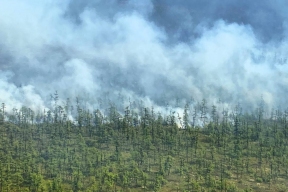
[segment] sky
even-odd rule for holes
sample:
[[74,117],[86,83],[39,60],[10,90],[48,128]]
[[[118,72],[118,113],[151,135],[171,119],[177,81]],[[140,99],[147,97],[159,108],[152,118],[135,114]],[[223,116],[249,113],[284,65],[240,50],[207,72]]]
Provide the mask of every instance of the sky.
[[0,2],[0,102],[6,104],[7,109],[18,108],[24,105],[34,110],[40,110],[51,105],[51,97],[57,90],[61,104],[68,98],[73,102],[79,97],[84,105],[96,109],[115,103],[120,108],[128,105],[132,102],[140,102],[149,107],[153,106],[160,110],[168,105],[173,108],[182,107],[188,102],[200,102],[204,98],[209,105],[218,105],[229,108],[239,103],[246,110],[257,107],[260,101],[264,101],[266,108],[282,108],[286,106],[288,89],[288,62],[287,58],[288,44],[288,2],[284,0],[269,1],[265,0],[242,1],[230,0],[192,0],[188,1],[182,0],[175,1],[169,0],[64,0],[60,1],[46,0],[10,0]]

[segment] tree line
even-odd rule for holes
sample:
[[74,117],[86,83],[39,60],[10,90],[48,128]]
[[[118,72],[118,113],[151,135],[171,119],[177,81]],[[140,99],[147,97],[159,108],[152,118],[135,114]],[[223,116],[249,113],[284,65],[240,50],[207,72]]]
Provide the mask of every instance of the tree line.
[[58,93],[53,96],[54,102],[53,107],[40,113],[25,107],[7,112],[3,102],[0,115],[0,191],[59,191],[71,191],[75,192],[86,191],[96,192],[113,191],[221,191],[225,192],[240,191],[285,191],[288,187],[288,150],[288,130],[288,111],[272,110],[270,117],[264,117],[264,108],[262,103],[251,113],[244,113],[239,104],[232,110],[220,110],[214,105],[209,107],[205,100],[191,107],[188,102],[183,109],[183,114],[178,114],[172,110],[168,115],[157,112],[151,107],[134,108],[130,106],[120,110],[112,103],[104,112],[99,109],[89,110],[82,106],[77,98],[73,113],[71,113],[72,105],[69,100],[62,106],[58,104]]

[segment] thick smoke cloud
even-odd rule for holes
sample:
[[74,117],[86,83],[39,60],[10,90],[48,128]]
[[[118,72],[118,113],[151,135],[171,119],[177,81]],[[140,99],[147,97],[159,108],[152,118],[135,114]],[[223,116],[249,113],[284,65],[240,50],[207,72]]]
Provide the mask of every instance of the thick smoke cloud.
[[240,103],[246,108],[255,107],[262,98],[269,108],[287,103],[285,96],[288,91],[288,65],[286,57],[288,48],[286,30],[288,16],[285,10],[288,4],[280,0],[273,3],[269,1],[238,2],[234,1],[173,1],[154,1],[144,0],[140,2],[135,0],[76,1],[23,1],[11,0],[0,2],[0,100],[11,108],[26,105],[34,109],[42,109],[50,103],[50,95],[57,90],[61,98],[69,98],[73,100],[77,97],[83,98],[86,104],[96,108],[104,103],[115,102],[119,105],[128,105],[128,100],[140,100],[149,106],[164,107],[168,104],[175,108],[189,100],[200,101],[204,98],[212,105],[217,103],[227,107]]
[[253,27],[253,31],[257,34],[258,39],[263,41],[278,40],[278,41],[283,39],[285,35],[283,32],[287,24],[288,13],[287,11],[288,5],[287,1],[281,0],[274,1],[266,0],[243,1],[231,0],[216,0],[212,1],[206,0],[201,1],[197,0],[188,1],[182,0],[177,1],[167,0],[154,0],[154,10],[151,18],[159,25],[164,27],[166,31],[172,39],[179,41],[180,40],[185,41],[193,39],[193,37],[201,35],[194,29],[200,24],[205,25],[208,27],[212,27],[217,20],[223,20],[228,23],[235,23],[245,25],[249,25]]

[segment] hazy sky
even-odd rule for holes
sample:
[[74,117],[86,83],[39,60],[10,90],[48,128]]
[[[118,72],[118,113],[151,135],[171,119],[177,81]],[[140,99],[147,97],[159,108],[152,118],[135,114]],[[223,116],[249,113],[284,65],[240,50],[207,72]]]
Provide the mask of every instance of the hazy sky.
[[288,3],[284,0],[269,1],[265,0],[242,1],[230,0],[184,0],[173,1],[169,0],[87,0],[63,0],[59,1],[45,0],[10,0],[0,2],[0,101],[11,108],[26,105],[34,109],[41,108],[49,105],[50,95],[57,90],[60,98],[73,100],[78,96],[86,100],[88,104],[99,105],[100,101],[115,102],[131,100],[142,100],[146,105],[164,106],[168,104],[174,107],[178,101],[182,104],[192,98],[196,101],[206,100],[212,105],[220,101],[226,105],[234,105],[239,102],[245,107],[255,107],[262,97],[268,107],[276,107],[287,103],[288,84],[287,35]]

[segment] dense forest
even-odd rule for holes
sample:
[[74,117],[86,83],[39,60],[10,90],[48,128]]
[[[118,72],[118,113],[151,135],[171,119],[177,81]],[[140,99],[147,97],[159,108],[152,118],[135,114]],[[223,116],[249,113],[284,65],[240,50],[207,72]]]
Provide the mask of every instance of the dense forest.
[[240,104],[229,110],[219,109],[215,106],[209,106],[205,100],[193,105],[188,103],[183,107],[183,114],[178,114],[172,110],[168,115],[157,112],[151,107],[129,105],[124,109],[119,109],[112,104],[104,110],[89,110],[85,107],[81,106],[78,100],[74,106],[69,101],[64,105],[59,105],[57,93],[53,105],[50,110],[35,112],[26,107],[8,112],[4,103],[2,104],[0,120],[0,191],[6,192],[21,191],[47,191],[51,192],[70,191],[76,192],[85,191],[89,192],[144,191],[167,191],[180,192],[197,191],[204,192],[221,191],[226,192],[247,191],[288,191],[288,111],[272,110],[268,117],[262,103],[253,112],[243,113]]

